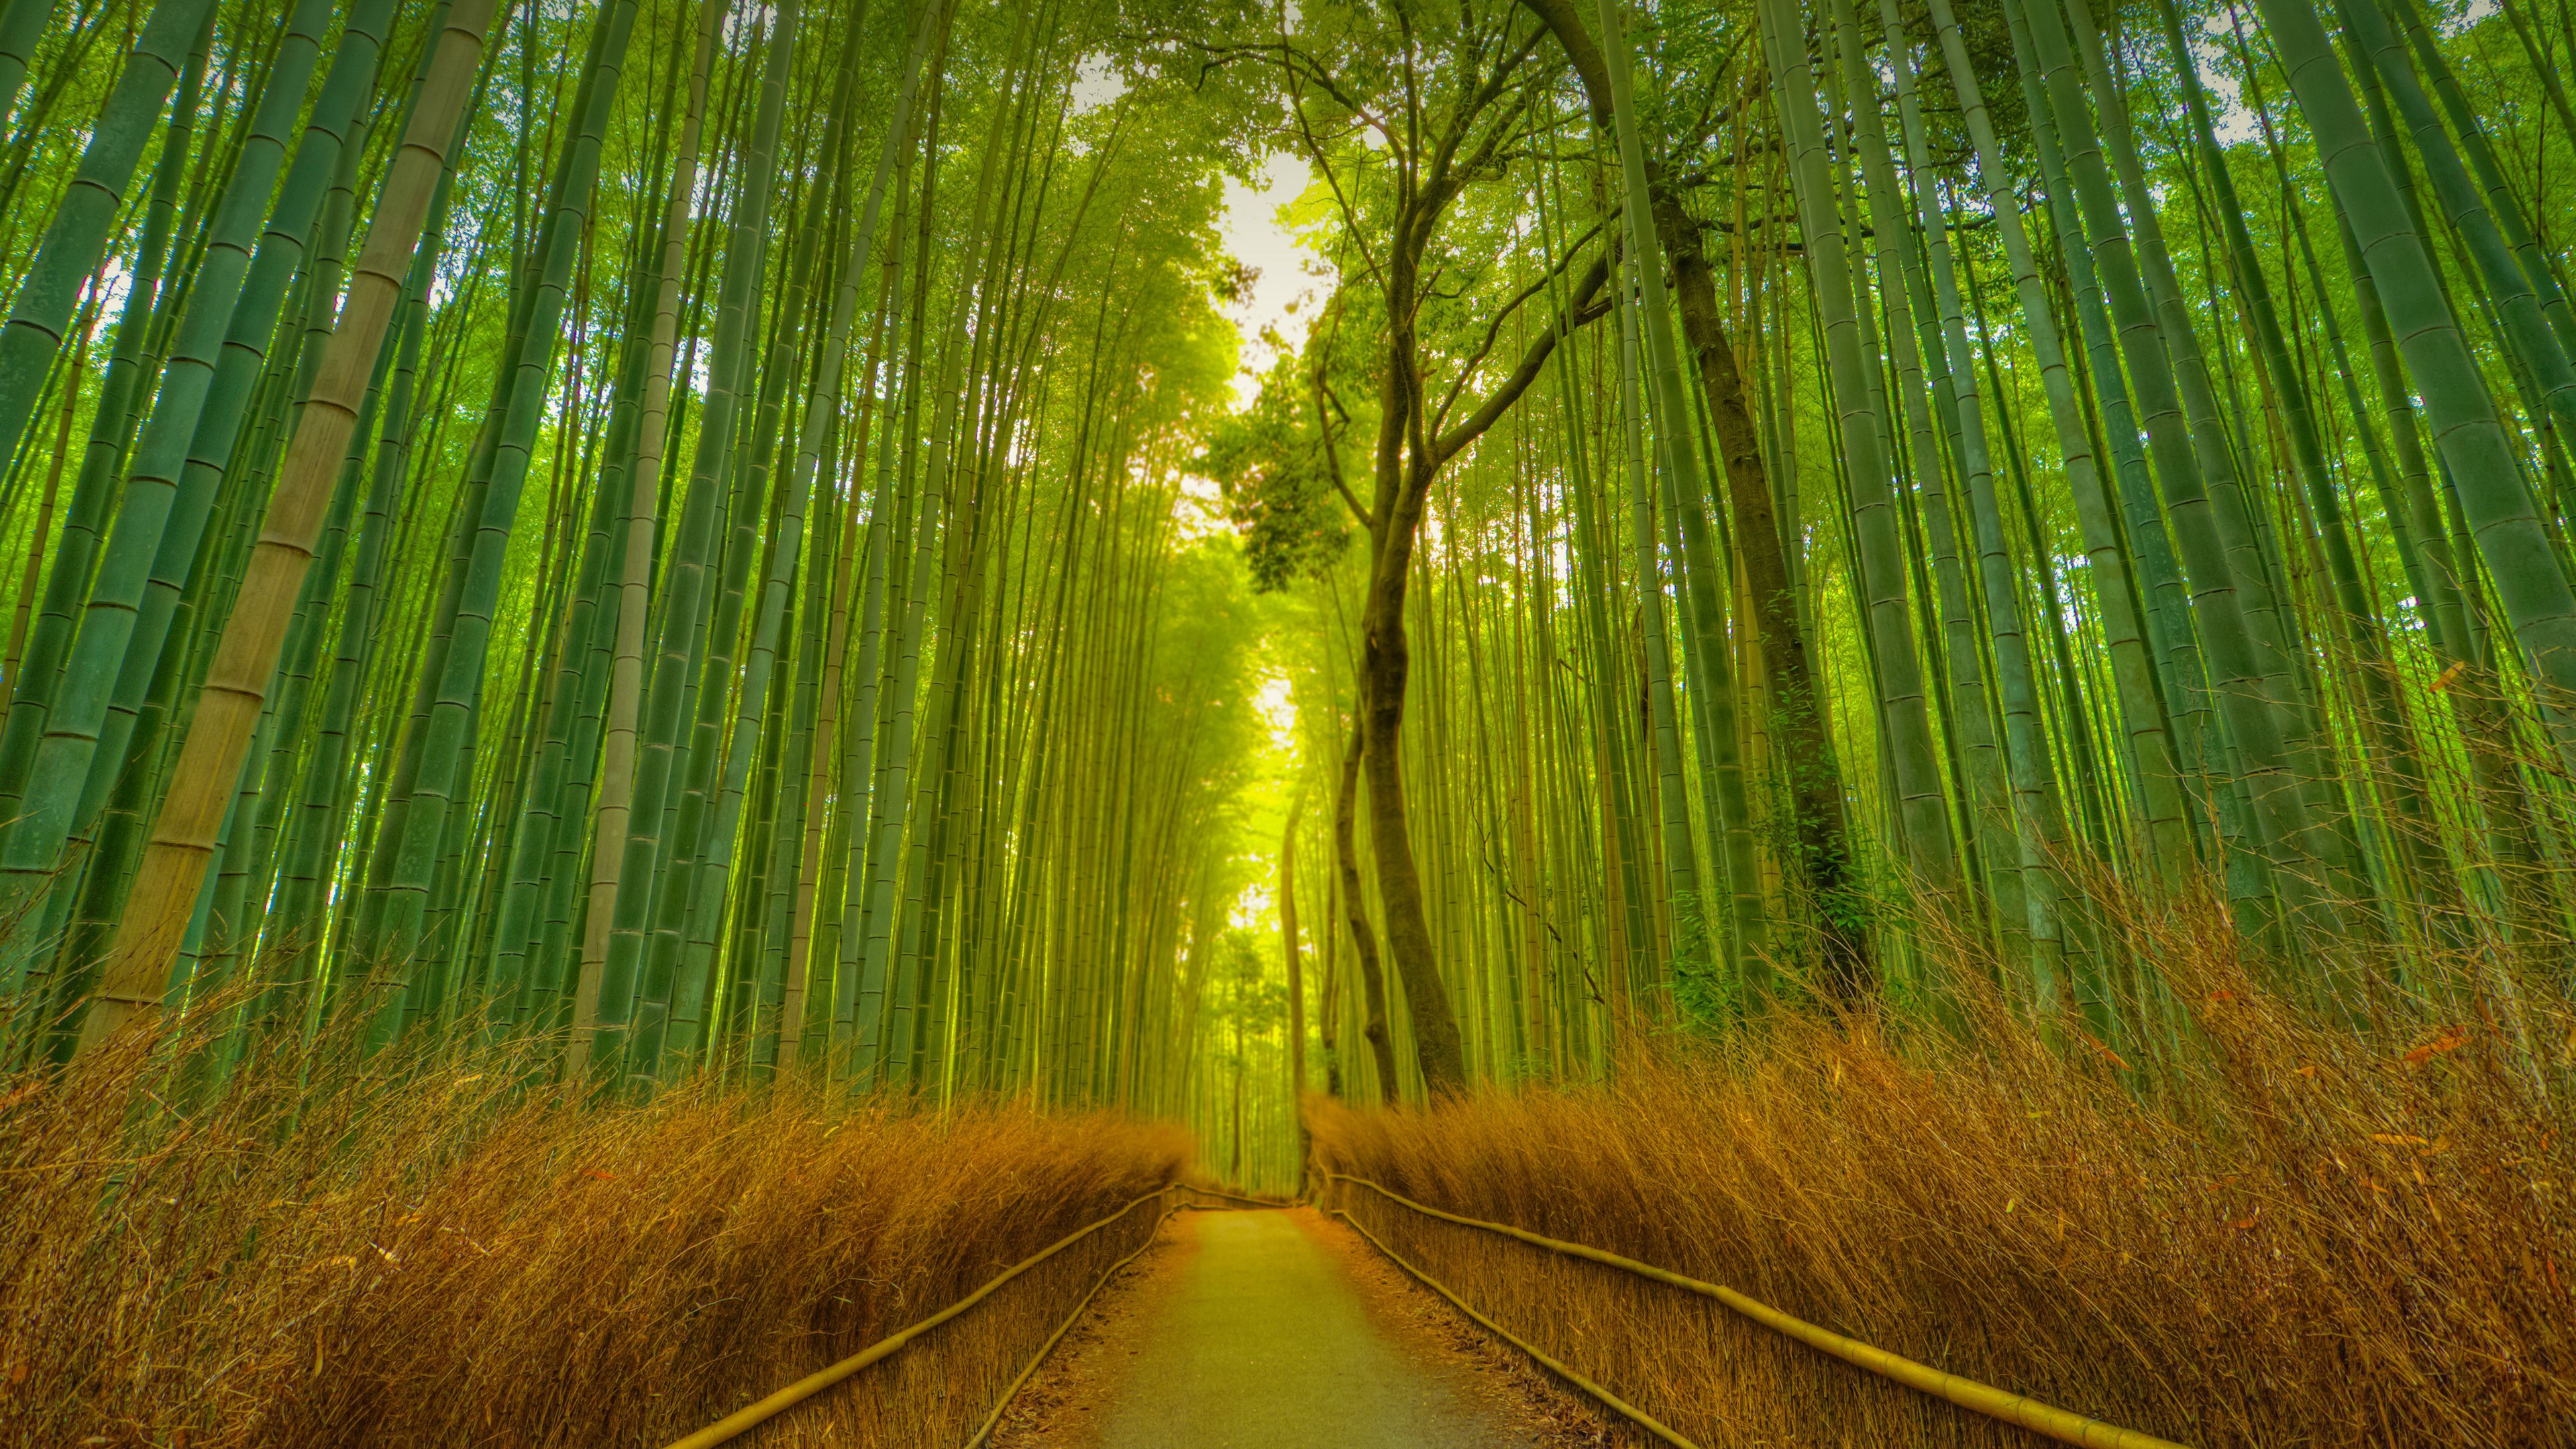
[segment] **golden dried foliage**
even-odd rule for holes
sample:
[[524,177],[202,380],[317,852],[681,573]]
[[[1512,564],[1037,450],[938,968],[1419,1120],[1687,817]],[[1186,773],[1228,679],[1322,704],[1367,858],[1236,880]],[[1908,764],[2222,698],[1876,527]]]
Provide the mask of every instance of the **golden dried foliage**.
[[[1318,1098],[1309,1104],[1319,1167],[1368,1178],[1443,1210],[1600,1247],[1733,1289],[1875,1346],[2116,1424],[2197,1445],[2560,1446],[2576,1441],[2576,1169],[2566,1060],[2516,1056],[2493,1025],[2384,1017],[2364,1032],[2320,1026],[2216,960],[2162,961],[2193,1026],[2190,1051],[2144,1084],[2104,1047],[1976,1005],[1958,1037],[1897,1043],[1873,1026],[1780,1016],[1726,1047],[1674,1042],[1634,1053],[1602,1087],[1486,1094],[1431,1111],[1360,1115]],[[1800,1347],[1694,1294],[1413,1212],[1342,1183],[1330,1199],[1471,1302],[1708,1446],[1794,1443],[2020,1445],[2037,1441]],[[2545,1018],[2554,1043],[2568,1040],[2564,1013]]]
[[[1181,1133],[1106,1114],[1058,1115],[1005,1104],[916,1111],[785,1082],[762,1092],[684,1086],[641,1105],[590,1105],[523,1082],[526,1053],[482,1054],[463,1067],[424,1053],[323,1073],[302,1093],[291,1062],[251,1062],[201,1111],[175,1110],[193,1043],[134,1039],[56,1072],[0,1080],[0,1444],[252,1446],[661,1445],[928,1315],[1065,1234],[1176,1178],[1189,1149]],[[739,1442],[907,1446],[959,1443],[1098,1271],[1142,1241],[1156,1219],[1150,1206],[1029,1273],[917,1346]]]

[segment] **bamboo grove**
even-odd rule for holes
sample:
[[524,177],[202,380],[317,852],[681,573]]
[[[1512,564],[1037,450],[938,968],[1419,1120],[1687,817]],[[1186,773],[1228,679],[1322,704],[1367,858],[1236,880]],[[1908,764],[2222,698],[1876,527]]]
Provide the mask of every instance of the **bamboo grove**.
[[[1090,16],[882,6],[832,14],[713,5],[227,4],[9,10],[37,39],[18,107],[12,262],[13,538],[26,546],[10,671],[7,989],[17,1058],[76,1053],[136,1015],[201,1000],[238,1013],[235,1043],[350,1021],[377,1047],[413,1033],[559,1035],[565,1068],[643,1084],[705,1067],[753,1075],[815,1062],[861,1081],[1159,1102],[1175,1064],[1110,1051],[1185,1012],[1164,972],[1228,797],[1245,629],[1228,610],[1223,559],[1175,534],[1174,489],[1194,420],[1222,395],[1232,336],[1211,310],[1203,260],[1216,189],[1196,130],[1145,104],[1079,108],[1069,95]],[[91,50],[133,42],[113,90],[83,95]]]
[[2573,140],[2559,75],[2566,19],[2502,8],[2088,6],[2084,0],[1654,9],[1528,1],[1442,15],[1339,16],[1196,48],[1208,66],[1268,69],[1316,180],[1302,215],[1342,281],[1303,343],[1211,444],[1260,582],[1310,594],[1317,651],[1298,670],[1311,787],[1341,786],[1333,819],[1308,818],[1307,851],[1343,863],[1295,908],[1325,952],[1319,1032],[1335,1090],[1438,1095],[1465,1080],[1598,1074],[1634,1023],[1726,1024],[1781,1003],[1956,1020],[1963,990],[1994,991],[2150,1082],[2191,1036],[2161,951],[2236,961],[2331,1021],[2488,1018],[2538,1067],[2525,993],[2563,996],[2568,943],[2566,435],[2553,380],[2569,346],[2552,174]]
[[[2361,1020],[2383,992],[2511,1019],[2520,992],[2560,992],[2572,918],[2576,329],[2561,262],[2576,25],[2540,0],[2448,12],[2425,1],[1773,0],[1466,0],[1450,5],[769,0],[7,0],[0,4],[0,595],[9,611],[0,776],[0,1045],[13,1065],[66,1060],[134,1024],[223,1012],[214,1079],[262,1042],[544,1041],[557,1071],[638,1092],[685,1074],[805,1072],[924,1093],[1021,1092],[1190,1116],[1243,1157],[1293,1149],[1290,1082],[1369,1100],[1605,1070],[1622,1031],[1726,1025],[1770,1006],[1944,1015],[1971,980],[2142,1063],[2182,1034],[2156,933],[2213,930],[2319,1010]],[[1285,154],[1311,179],[1292,208],[1317,284],[1235,394],[1248,270],[1224,251],[1222,184]]]

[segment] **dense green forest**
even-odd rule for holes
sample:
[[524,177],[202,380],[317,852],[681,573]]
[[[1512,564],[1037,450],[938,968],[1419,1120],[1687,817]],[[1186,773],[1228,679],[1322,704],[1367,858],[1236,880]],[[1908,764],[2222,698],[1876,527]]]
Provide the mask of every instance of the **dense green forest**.
[[[1320,1065],[1365,1094],[1600,1071],[1624,1022],[1723,1023],[1783,999],[1935,1010],[1968,963],[2014,1000],[2151,1059],[2180,1025],[2171,987],[2123,928],[2218,894],[2242,949],[2318,1005],[2364,1014],[2382,989],[2515,1022],[2516,974],[2566,943],[2572,605],[2564,524],[2576,328],[2560,283],[2563,16],[2354,6],[2334,16],[2041,6],[1614,10],[850,9],[162,5],[11,3],[1,379],[10,630],[0,849],[13,1060],[67,1056],[137,1016],[217,1000],[247,1038],[364,1012],[377,1045],[429,1027],[562,1035],[567,1067],[647,1081],[809,1062],[862,1081],[1174,1106],[1202,1036],[1253,996],[1227,987],[1228,931],[1303,921]],[[1284,156],[1307,182],[1288,210],[1310,285],[1256,337],[1221,188]],[[1308,867],[1282,894],[1281,814]]]
[[[2027,1051],[2177,1122],[2271,1130],[2208,1104],[2334,1050],[2486,1094],[2441,1109],[2560,1123],[2576,1061],[2576,315],[2568,296],[2576,13],[2564,0],[1455,0],[1029,0],[0,0],[0,684],[0,1113],[96,1066],[118,1152],[192,1119],[480,1069],[571,1114],[778,1094],[885,1113],[1013,1101],[1185,1123],[1206,1171],[1272,1193],[1308,1183],[1302,1092],[1370,1108],[1615,1082],[1638,1053],[1753,1054],[1822,1029],[1957,1060]],[[2536,1125],[2484,1165],[2539,1180],[2493,1228],[2566,1242],[2565,1149]],[[2311,1046],[2269,1061],[2227,1019],[2255,1005]]]

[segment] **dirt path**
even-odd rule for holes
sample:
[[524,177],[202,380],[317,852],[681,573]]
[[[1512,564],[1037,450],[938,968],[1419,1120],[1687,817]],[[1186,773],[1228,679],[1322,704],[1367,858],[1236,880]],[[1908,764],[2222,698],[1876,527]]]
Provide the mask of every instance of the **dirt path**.
[[1326,1445],[1363,1449],[1545,1449],[1600,1442],[1588,1415],[1459,1328],[1446,1306],[1386,1269],[1346,1229],[1303,1210],[1177,1214],[1162,1243],[1118,1286],[1016,1403],[998,1443],[1006,1449],[1266,1449]]

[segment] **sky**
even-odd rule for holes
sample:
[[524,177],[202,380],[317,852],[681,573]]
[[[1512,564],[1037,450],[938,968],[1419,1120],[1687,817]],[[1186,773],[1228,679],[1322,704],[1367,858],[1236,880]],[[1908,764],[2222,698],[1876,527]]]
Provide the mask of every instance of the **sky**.
[[1277,212],[1303,194],[1313,175],[1305,159],[1286,152],[1273,152],[1257,173],[1258,186],[1227,179],[1224,183],[1224,209],[1219,226],[1226,252],[1259,274],[1245,299],[1225,309],[1242,337],[1241,369],[1235,380],[1237,409],[1248,406],[1258,391],[1258,378],[1276,360],[1276,352],[1262,340],[1265,328],[1277,331],[1291,352],[1302,344],[1318,293],[1319,279],[1307,270],[1321,259],[1278,221]]
[[[1226,178],[1218,232],[1224,252],[1258,274],[1249,290],[1234,303],[1218,305],[1240,335],[1238,370],[1233,380],[1235,411],[1247,409],[1257,397],[1261,375],[1273,364],[1279,352],[1264,340],[1265,333],[1276,334],[1291,354],[1302,345],[1318,293],[1318,280],[1307,268],[1318,257],[1277,221],[1277,211],[1302,195],[1312,175],[1304,159],[1287,153],[1271,153],[1256,173],[1257,185]],[[1231,528],[1214,481],[1187,474],[1182,478],[1179,525],[1186,540]]]
[[[1276,213],[1301,195],[1312,179],[1312,169],[1301,156],[1274,151],[1263,159],[1252,184],[1225,178],[1220,233],[1225,252],[1259,274],[1247,297],[1225,309],[1242,339],[1241,371],[1235,379],[1236,409],[1247,408],[1257,393],[1259,375],[1275,361],[1277,353],[1262,340],[1265,329],[1275,329],[1291,351],[1302,345],[1317,280],[1307,269],[1319,257],[1279,223]],[[1070,94],[1072,109],[1078,115],[1115,100],[1128,88],[1105,56],[1094,55],[1079,62]]]

